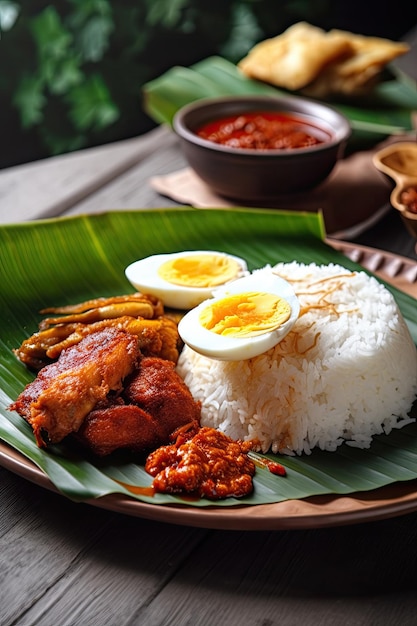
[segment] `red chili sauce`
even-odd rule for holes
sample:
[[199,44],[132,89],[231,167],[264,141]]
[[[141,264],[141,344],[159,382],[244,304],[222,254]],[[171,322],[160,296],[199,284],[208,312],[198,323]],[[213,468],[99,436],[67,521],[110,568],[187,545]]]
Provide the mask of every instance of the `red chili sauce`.
[[196,497],[205,497],[212,500],[217,500],[233,496],[240,497],[251,493],[253,489],[253,483],[252,479],[255,472],[255,465],[248,455],[249,451],[255,446],[254,442],[234,441],[223,433],[207,426],[188,431],[182,431],[174,443],[170,445],[160,447],[149,455],[146,460],[145,469],[154,478],[152,486],[156,492],[179,494],[190,494]]
[[197,134],[202,138],[226,146],[236,148],[260,150],[271,150],[304,148],[323,143],[331,139],[331,135],[323,129],[295,116],[284,113],[264,111],[252,112],[226,117],[209,122],[198,129]]

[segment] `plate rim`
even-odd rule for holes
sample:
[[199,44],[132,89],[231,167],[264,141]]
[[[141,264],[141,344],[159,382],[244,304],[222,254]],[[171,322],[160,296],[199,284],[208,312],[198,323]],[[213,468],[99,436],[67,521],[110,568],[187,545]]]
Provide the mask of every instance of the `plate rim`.
[[[357,492],[352,495],[336,495],[314,496],[301,500],[288,500],[277,503],[228,507],[209,506],[204,508],[189,507],[185,505],[157,504],[150,504],[116,493],[103,496],[99,498],[79,501],[72,500],[78,504],[86,504],[114,512],[159,522],[222,530],[294,530],[331,527],[380,520],[415,512],[417,508],[417,479],[397,483],[366,492]],[[0,465],[23,478],[62,497],[67,497],[58,490],[44,472],[22,454],[4,442],[0,440]]]

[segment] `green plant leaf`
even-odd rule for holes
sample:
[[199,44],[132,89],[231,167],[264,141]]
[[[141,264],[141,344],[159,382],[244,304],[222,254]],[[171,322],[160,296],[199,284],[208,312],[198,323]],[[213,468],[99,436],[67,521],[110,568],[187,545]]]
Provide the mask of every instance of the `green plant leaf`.
[[183,12],[187,7],[189,3],[185,0],[147,0],[147,12],[146,21],[149,25],[154,26],[160,24],[168,28],[176,26],[181,20],[183,16]]
[[[180,498],[160,494],[153,497],[142,493],[133,493],[130,487],[148,487],[151,482],[142,465],[131,461],[123,463],[112,460],[90,461],[65,442],[43,451],[36,446],[31,429],[25,421],[7,408],[33,376],[14,356],[13,350],[36,329],[41,318],[37,311],[47,306],[70,304],[93,297],[127,293],[133,291],[124,274],[125,267],[134,260],[152,254],[188,249],[210,248],[227,251],[245,258],[250,269],[281,261],[328,263],[333,262],[358,270],[358,265],[336,252],[325,243],[323,221],[320,215],[285,211],[245,209],[203,211],[185,207],[176,209],[111,212],[98,215],[37,221],[0,227],[0,268],[2,285],[0,300],[0,438],[38,466],[62,493],[75,500],[97,498],[110,493],[124,494],[141,501],[163,505],[180,503],[195,507],[212,506],[208,500],[185,501]],[[257,470],[254,494],[242,500],[231,499],[216,502],[216,506],[228,507],[240,504],[254,505],[323,494],[345,494],[371,490],[393,483],[417,479],[417,427],[414,423],[389,435],[376,436],[370,450],[360,450],[343,445],[335,452],[314,451],[310,456],[278,457],[289,473],[285,479],[273,475],[266,470]],[[417,344],[417,310],[414,299],[391,287],[414,339]],[[411,414],[417,417],[417,406]]]
[[69,54],[62,59],[50,61],[52,62],[45,61],[43,65],[43,69],[42,73],[45,78],[51,94],[56,95],[66,94],[70,89],[83,82],[84,75],[80,68],[80,62],[78,57],[73,54]]
[[51,4],[45,8],[33,21],[31,25],[31,29],[38,48],[39,57],[46,59],[46,58],[53,59],[65,57],[73,39],[71,33],[65,28],[57,11]]
[[75,127],[79,130],[99,130],[111,124],[117,120],[119,116],[119,111],[112,99],[103,78],[99,75],[93,75],[81,84],[76,86],[72,91],[68,93],[67,99],[70,104],[70,115]]
[[[203,98],[232,95],[255,94],[284,95],[288,92],[245,77],[234,64],[220,57],[214,56],[197,63],[189,68],[173,67],[161,76],[143,86],[143,100],[145,112],[159,123],[172,124],[172,119],[177,110],[189,102]],[[385,85],[376,90],[371,100],[365,101],[361,105],[332,102],[331,104],[350,120],[353,131],[351,144],[358,139],[362,141],[367,138],[374,141],[387,135],[404,132],[412,129],[412,113],[417,106],[417,95],[409,81],[399,79],[390,81],[390,86]]]
[[44,82],[36,76],[31,76],[25,75],[22,79],[16,92],[13,98],[13,103],[20,112],[23,128],[29,128],[43,121],[43,111],[46,101],[44,93]]
[[108,48],[109,44],[110,35],[113,29],[113,23],[110,18],[102,16],[94,16],[86,23],[77,39],[78,46],[82,52],[83,58],[86,61],[95,63],[100,61]]

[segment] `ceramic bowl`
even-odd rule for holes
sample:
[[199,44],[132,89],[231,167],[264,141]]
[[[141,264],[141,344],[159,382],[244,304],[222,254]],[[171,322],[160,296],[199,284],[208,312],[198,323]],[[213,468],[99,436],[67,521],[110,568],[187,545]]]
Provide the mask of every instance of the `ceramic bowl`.
[[[324,181],[342,156],[351,133],[349,121],[332,107],[302,97],[248,96],[219,98],[198,100],[181,108],[173,118],[173,127],[180,139],[183,152],[190,166],[212,190],[224,197],[245,202],[264,202],[289,193],[302,191],[313,187]],[[278,113],[295,117],[313,127],[323,142],[309,147],[270,149],[256,149],[226,146],[201,137],[196,133],[203,125],[226,117],[260,111]]]
[[373,160],[375,167],[393,180],[395,184],[390,196],[390,201],[392,206],[399,211],[407,229],[413,237],[417,239],[417,213],[410,210],[404,202],[404,197],[403,192],[410,189],[415,189],[417,192],[417,142],[406,141],[392,144],[380,150],[374,155]]

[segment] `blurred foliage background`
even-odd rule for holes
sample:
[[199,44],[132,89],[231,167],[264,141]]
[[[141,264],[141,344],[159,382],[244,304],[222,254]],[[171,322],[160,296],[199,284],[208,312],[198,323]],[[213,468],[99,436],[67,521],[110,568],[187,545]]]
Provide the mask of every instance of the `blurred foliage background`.
[[388,11],[381,0],[338,2],[329,0],[217,0],[62,0],[56,2],[41,0],[0,0],[0,97],[2,137],[0,168],[142,134],[156,125],[141,109],[141,86],[175,65],[189,65],[216,53],[235,63],[258,41],[278,34],[295,22],[303,20],[324,28],[343,28],[366,34],[400,39],[414,24],[414,7],[397,0],[395,15]]

